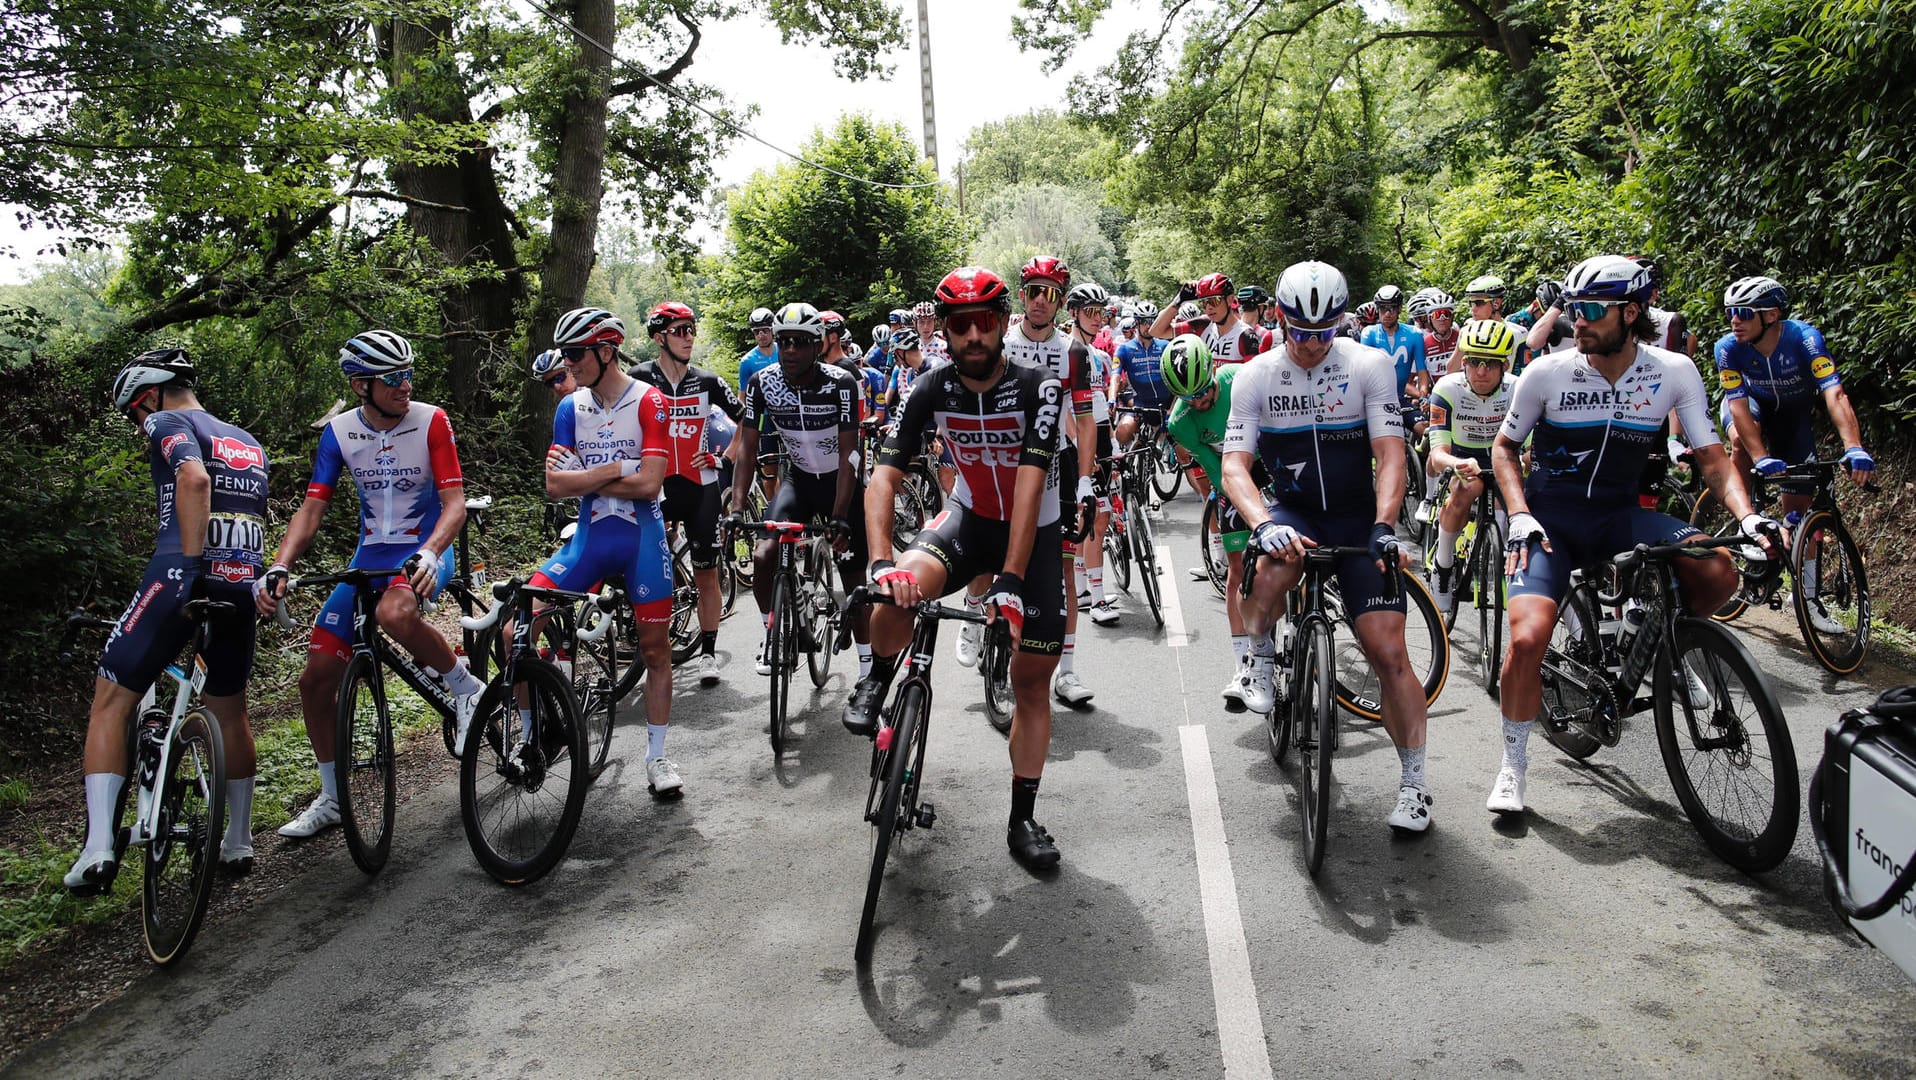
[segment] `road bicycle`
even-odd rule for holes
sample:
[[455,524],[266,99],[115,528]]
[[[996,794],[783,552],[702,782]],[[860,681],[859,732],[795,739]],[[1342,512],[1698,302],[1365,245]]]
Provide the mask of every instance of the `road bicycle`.
[[[237,610],[234,604],[200,599],[188,602],[184,615],[196,624],[183,655],[161,672],[174,685],[171,709],[158,706],[158,683],[148,689],[126,727],[126,757],[132,776],[122,786],[112,812],[115,867],[124,866],[129,848],[141,852],[143,935],[149,958],[160,966],[171,966],[186,954],[204,921],[226,822],[226,778],[222,732],[218,721],[199,699],[207,673],[202,656],[208,639],[207,619],[213,614]],[[69,655],[74,636],[82,629],[113,629],[115,621],[76,611],[68,617],[60,654]],[[88,895],[110,891],[111,878],[74,893]],[[131,822],[123,827],[129,791],[137,804]]]
[[771,667],[770,738],[775,757],[782,756],[789,740],[790,684],[802,651],[813,687],[822,687],[828,677],[833,654],[840,647],[837,632],[843,610],[833,590],[837,559],[833,545],[834,527],[775,521],[747,522],[734,518],[727,521],[730,527],[771,538],[776,545],[771,621],[766,630],[765,661]]
[[[1790,599],[1800,633],[1812,656],[1829,672],[1848,675],[1859,668],[1866,654],[1873,618],[1863,556],[1845,524],[1834,493],[1836,470],[1844,464],[1837,458],[1794,465],[1772,478],[1753,471],[1748,475],[1753,506],[1760,512],[1776,502],[1778,485],[1787,480],[1811,480],[1817,485],[1809,509],[1789,519],[1792,540],[1787,566],[1767,558],[1751,558],[1749,546],[1731,547],[1743,582],[1738,592],[1715,614],[1718,621],[1732,621],[1753,604],[1779,610],[1783,607],[1783,575],[1786,568],[1791,582]],[[1715,536],[1737,536],[1741,526],[1730,520],[1722,502],[1706,491],[1691,522]],[[1872,481],[1861,489],[1873,495],[1881,489]]]
[[978,665],[985,682],[984,700],[988,721],[1001,734],[1009,734],[1015,709],[1015,694],[1010,683],[1009,668],[1014,651],[1007,624],[1000,619],[985,626]]
[[[1625,718],[1651,708],[1661,756],[1680,803],[1706,845],[1732,866],[1751,874],[1773,869],[1789,854],[1799,819],[1799,791],[1795,752],[1778,700],[1747,649],[1734,633],[1711,619],[1685,615],[1675,560],[1712,558],[1712,550],[1748,542],[1742,538],[1693,537],[1674,544],[1639,545],[1591,573],[1576,575],[1562,605],[1542,662],[1542,727],[1547,739],[1577,762],[1619,742]],[[1604,592],[1594,581],[1613,571],[1616,589]],[[1646,677],[1651,678],[1651,697],[1636,696]]]
[[540,617],[539,654],[570,678],[576,708],[584,732],[589,774],[595,780],[606,766],[619,703],[631,695],[644,671],[636,655],[630,663],[623,657],[621,634],[634,624],[629,599],[618,584],[607,582],[582,602],[549,608]]
[[[1314,877],[1321,867],[1327,843],[1331,796],[1332,761],[1339,741],[1338,702],[1334,686],[1337,663],[1336,626],[1345,619],[1329,600],[1338,562],[1348,557],[1372,558],[1368,547],[1319,546],[1306,552],[1301,580],[1291,594],[1284,618],[1288,631],[1288,647],[1276,685],[1275,705],[1266,718],[1269,752],[1278,766],[1286,766],[1289,748],[1295,744],[1299,757],[1297,778],[1303,853],[1308,873]],[[1400,575],[1384,577],[1384,599],[1395,603],[1405,582],[1415,579]],[[1242,594],[1249,597],[1259,560],[1247,560]]]
[[[1503,573],[1505,522],[1497,507],[1494,480],[1487,472],[1458,540],[1452,571],[1453,606],[1445,619],[1446,632],[1454,628],[1461,604],[1468,598],[1476,613],[1478,640],[1475,660],[1487,692],[1493,700],[1499,697],[1500,664],[1505,630],[1507,596]],[[1424,553],[1426,581],[1436,581],[1435,555],[1437,515],[1449,498],[1455,469],[1445,469],[1437,479],[1439,499],[1433,506]]]
[[1100,460],[1099,468],[1107,473],[1114,467],[1118,470],[1118,489],[1111,498],[1111,514],[1105,537],[1105,548],[1119,588],[1129,594],[1132,563],[1137,565],[1137,577],[1154,620],[1159,627],[1164,625],[1162,591],[1154,529],[1148,512],[1151,502],[1149,482],[1153,443],[1141,440],[1133,448]]
[[[939,622],[948,619],[985,625],[986,614],[945,606],[931,599],[914,604],[916,619],[911,646],[905,651],[891,699],[874,739],[864,820],[873,826],[869,874],[854,953],[858,965],[868,965],[876,934],[875,917],[887,859],[895,839],[914,828],[931,828],[937,819],[934,806],[920,796],[933,693],[931,679]],[[888,603],[890,599],[861,585],[847,598],[847,610],[875,602]],[[849,634],[848,626],[840,631],[841,639]]]

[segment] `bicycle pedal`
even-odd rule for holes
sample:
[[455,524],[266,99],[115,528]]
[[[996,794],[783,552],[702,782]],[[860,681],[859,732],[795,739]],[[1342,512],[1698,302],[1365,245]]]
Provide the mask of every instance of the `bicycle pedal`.
[[922,803],[916,811],[915,818],[916,826],[924,828],[930,828],[935,824],[936,816],[934,805],[928,803]]

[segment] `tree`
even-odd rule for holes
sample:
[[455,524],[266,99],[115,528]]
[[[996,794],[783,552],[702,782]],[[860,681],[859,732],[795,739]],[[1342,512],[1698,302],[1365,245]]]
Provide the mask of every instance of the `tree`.
[[929,298],[940,277],[959,264],[965,249],[964,229],[929,163],[920,154],[915,141],[899,124],[881,124],[860,113],[841,116],[831,130],[817,129],[801,151],[806,159],[833,171],[791,163],[755,173],[727,199],[726,246],[716,273],[707,320],[721,327],[738,327],[752,308],[800,300],[841,312],[853,327],[884,321],[888,310]]
[[968,134],[960,150],[968,201],[981,202],[1006,189],[1020,185],[1045,184],[1096,191],[1118,155],[1113,141],[1090,127],[1048,108],[979,125]]
[[969,262],[991,268],[1012,282],[1019,268],[1033,255],[1050,254],[1062,257],[1073,270],[1073,282],[1095,281],[1117,291],[1125,278],[1114,246],[1101,229],[1100,204],[1082,186],[1068,187],[1050,183],[1025,183],[1002,189],[976,211],[981,231],[970,248]]

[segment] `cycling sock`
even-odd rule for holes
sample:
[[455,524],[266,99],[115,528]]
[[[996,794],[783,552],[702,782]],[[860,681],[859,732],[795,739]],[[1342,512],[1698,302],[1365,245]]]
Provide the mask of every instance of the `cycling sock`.
[[1422,745],[1415,747],[1398,747],[1397,751],[1400,758],[1401,768],[1401,785],[1415,788],[1421,791],[1427,790],[1425,775],[1425,765],[1426,747]]
[[711,656],[715,655],[717,631],[701,631],[699,637],[699,648],[702,655]]
[[895,674],[898,660],[897,656],[884,656],[873,653],[868,678],[875,680],[880,690],[882,701],[883,692],[887,690]]
[[966,610],[973,612],[981,612],[984,607],[985,599],[989,592],[974,595],[968,587],[963,596],[963,604]]
[[1237,634],[1232,636],[1231,640],[1235,661],[1241,666],[1245,661],[1249,653],[1250,645],[1250,636],[1246,634]]
[[1058,668],[1059,674],[1070,673],[1073,669],[1075,650],[1075,634],[1065,634],[1063,640],[1062,652]]
[[1527,745],[1532,722],[1515,722],[1504,716],[1502,720],[1503,740],[1503,765],[1522,771],[1527,769]]
[[1798,585],[1806,599],[1814,599],[1817,595],[1818,558],[1804,558],[1802,565],[1802,571],[1799,577]]
[[857,650],[859,669],[859,676],[861,680],[869,675],[872,669],[874,662],[872,647],[869,643],[857,643]]
[[1251,653],[1254,659],[1267,660],[1273,660],[1276,654],[1275,642],[1270,631],[1252,636],[1250,641]]
[[227,803],[228,821],[224,845],[229,848],[250,847],[252,838],[251,813],[255,783],[254,776],[241,779],[228,779],[227,784]]
[[1014,825],[1021,821],[1031,819],[1035,811],[1035,801],[1040,784],[1040,777],[1024,777],[1014,774],[1012,785],[1012,793],[1009,823]]
[[322,795],[337,801],[338,793],[336,774],[336,762],[319,762],[317,766],[320,779]]
[[1088,574],[1083,561],[1079,560],[1074,569],[1074,581],[1076,588],[1076,594],[1081,595],[1089,591]]
[[1459,532],[1447,530],[1439,526],[1437,544],[1433,553],[1435,564],[1441,568],[1449,568],[1454,565],[1456,557],[1456,549]]
[[480,692],[485,688],[485,683],[472,674],[466,657],[460,656],[455,658],[455,663],[450,671],[444,673],[443,680],[448,688],[457,697],[463,697]]
[[518,716],[520,733],[520,739],[523,740],[529,737],[528,733],[532,724],[533,712],[531,708],[521,708],[516,710]]
[[85,852],[110,852],[114,847],[114,824],[113,817],[115,804],[127,779],[122,774],[108,773],[87,773],[84,778],[88,825]]
[[1098,566],[1087,569],[1087,576],[1092,597],[1094,603],[1102,603],[1105,598],[1104,583],[1104,571],[1102,566]]
[[647,755],[647,762],[663,757],[663,751],[668,725],[647,723],[647,738],[648,742]]

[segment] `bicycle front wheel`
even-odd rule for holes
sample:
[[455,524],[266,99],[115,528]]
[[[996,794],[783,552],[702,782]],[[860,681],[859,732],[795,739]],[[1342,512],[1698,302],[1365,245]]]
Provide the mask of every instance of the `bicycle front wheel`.
[[1794,581],[1793,604],[1800,631],[1812,655],[1823,667],[1835,674],[1851,674],[1861,665],[1867,649],[1872,617],[1862,555],[1842,522],[1828,511],[1816,511],[1800,522],[1793,544],[1791,564]]
[[770,665],[769,734],[775,758],[783,755],[789,736],[790,687],[795,658],[795,648],[792,640],[795,630],[794,594],[789,574],[779,573],[775,579],[772,609],[773,616],[765,644],[765,655]]
[[810,586],[802,595],[800,617],[806,629],[807,644],[806,659],[809,677],[814,688],[822,688],[828,679],[836,642],[833,623],[838,604],[832,588],[836,570],[833,546],[829,540],[821,538],[813,541],[809,548],[809,566]]
[[1217,596],[1221,599],[1226,597],[1228,558],[1222,547],[1218,518],[1218,496],[1207,500],[1202,514],[1198,539],[1203,567]]
[[1013,651],[1006,625],[1001,620],[986,628],[980,664],[985,680],[985,702],[988,719],[994,729],[1003,734],[1009,734],[1015,709],[1015,696],[1009,679],[1009,665]]
[[1161,431],[1156,442],[1150,486],[1161,502],[1168,502],[1176,495],[1183,480],[1183,471],[1178,462],[1173,444]]
[[1111,520],[1107,525],[1102,543],[1105,556],[1106,567],[1117,587],[1129,594],[1131,579],[1131,555],[1124,528],[1117,520]]
[[[590,642],[579,641],[573,626],[563,625],[564,634],[572,638],[572,682],[578,713],[584,730],[589,773],[594,779],[603,771],[609,756],[609,745],[616,722],[619,685],[617,623],[615,618],[602,637]],[[600,620],[613,619],[612,615],[599,611],[594,604],[588,603],[582,607],[579,629],[592,630]]]
[[1476,592],[1479,637],[1477,663],[1487,694],[1496,701],[1500,692],[1501,659],[1506,618],[1506,589],[1502,568],[1504,547],[1502,530],[1494,522],[1480,522],[1471,559],[1476,568],[1472,575]]
[[1301,679],[1293,691],[1293,720],[1299,756],[1298,788],[1303,847],[1302,851],[1309,875],[1315,876],[1321,867],[1327,842],[1332,763],[1336,740],[1337,704],[1332,690],[1334,645],[1328,624],[1314,619],[1303,629],[1304,640],[1296,647],[1304,651],[1297,669]]
[[[1405,602],[1405,643],[1410,669],[1422,687],[1427,705],[1436,701],[1447,679],[1451,652],[1446,625],[1426,585],[1408,569],[1398,571]],[[1350,639],[1336,646],[1336,704],[1357,715],[1373,722],[1381,718],[1381,683],[1362,652],[1353,629]]]
[[1574,760],[1584,761],[1603,745],[1604,724],[1613,723],[1614,697],[1608,687],[1609,674],[1605,666],[1597,613],[1591,589],[1582,586],[1571,589],[1560,608],[1540,669],[1542,731],[1547,739]]
[[174,735],[165,772],[156,778],[156,798],[160,804],[156,833],[144,847],[143,884],[143,928],[149,957],[160,966],[172,965],[186,953],[205,918],[225,824],[225,771],[222,734],[217,720],[201,706],[188,711]]
[[514,663],[512,684],[497,679],[481,696],[460,770],[461,813],[468,842],[480,865],[497,880],[507,885],[524,885],[540,879],[561,861],[577,828],[591,777],[585,743],[568,680],[555,666],[533,657],[522,657]]
[[355,864],[365,873],[375,874],[385,865],[391,849],[396,798],[396,773],[391,722],[381,671],[373,656],[359,651],[350,660],[340,686],[335,727],[335,769],[339,780],[339,810],[347,848]]
[[868,803],[867,818],[873,826],[869,876],[855,948],[855,959],[860,966],[869,965],[875,934],[875,916],[887,859],[895,836],[903,827],[901,813],[914,759],[914,743],[922,729],[923,713],[926,706],[924,689],[916,684],[901,688],[895,711],[889,749],[882,751],[882,785],[878,788],[875,808]]
[[1135,551],[1138,573],[1149,609],[1157,626],[1164,626],[1162,586],[1159,574],[1154,533],[1145,508],[1133,500],[1126,507],[1130,539]]
[[1799,785],[1793,744],[1776,698],[1743,644],[1728,630],[1708,620],[1682,618],[1675,629],[1676,659],[1660,654],[1655,677],[1655,724],[1663,759],[1681,805],[1707,846],[1732,866],[1749,874],[1772,870],[1789,855],[1799,820]]

